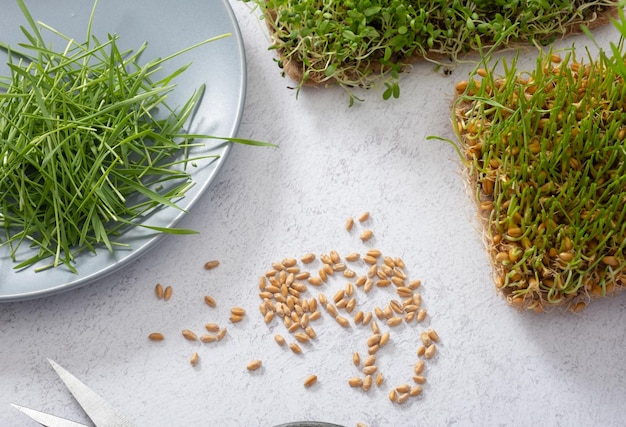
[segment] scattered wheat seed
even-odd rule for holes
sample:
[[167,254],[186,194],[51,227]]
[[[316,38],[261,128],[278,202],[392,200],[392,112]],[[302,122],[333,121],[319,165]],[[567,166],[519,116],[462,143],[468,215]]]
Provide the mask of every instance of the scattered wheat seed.
[[410,391],[410,385],[408,384],[401,384],[395,388],[398,393],[406,393]]
[[363,311],[360,310],[356,312],[353,318],[355,324],[363,323],[362,322],[364,318],[364,314]]
[[370,354],[371,355],[376,353],[379,349],[379,344],[375,344],[377,345],[370,346],[368,349],[368,354]]
[[350,326],[350,323],[348,319],[342,316],[338,315],[335,318],[335,319],[339,325],[345,328]]
[[227,332],[227,330],[228,329],[224,328],[220,330],[216,335],[218,341],[222,340],[225,336]]
[[369,355],[364,361],[364,366],[371,366],[375,364],[376,360],[376,355]]
[[321,316],[321,312],[316,310],[317,311],[313,311],[309,317],[310,322],[311,321],[314,321],[320,318]]
[[348,300],[346,306],[345,304],[345,309],[348,313],[352,313],[356,305],[356,299],[354,298],[350,298],[352,299]]
[[314,261],[316,258],[315,254],[311,253],[308,253],[301,257],[301,259],[302,263],[307,264],[308,264]]
[[363,370],[363,374],[368,375],[372,375],[376,372],[378,368],[374,365],[369,365],[371,366],[364,366]]
[[210,270],[216,268],[218,265],[219,267],[219,260],[213,260],[209,261],[204,264],[204,268],[207,270]]
[[286,268],[288,268],[293,267],[297,265],[297,260],[294,258],[284,258],[281,263]]
[[367,264],[372,265],[376,265],[377,261],[378,260],[374,257],[367,255],[363,257],[363,261]]
[[350,218],[348,218],[346,222],[345,227],[347,231],[351,231],[354,225],[354,220],[351,216]]
[[[304,271],[298,273],[294,276],[295,280],[307,280],[310,276],[310,272]],[[302,284],[293,283],[297,287],[300,292],[304,292],[306,290],[306,286]]]
[[394,277],[391,277],[391,282],[397,287],[404,287],[409,288],[405,286],[405,280],[397,277],[396,276],[392,276]]
[[363,222],[370,218],[370,213],[366,211],[367,212],[363,212],[358,218],[358,221],[362,223]]
[[399,404],[403,404],[404,403],[408,400],[409,396],[409,395],[408,391],[407,393],[400,394],[397,399],[397,403]]
[[149,340],[154,341],[160,341],[164,340],[164,335],[161,333],[157,332],[153,332],[148,335]]
[[415,363],[413,370],[416,375],[420,375],[423,371],[425,366],[425,364],[423,360],[419,360],[419,361]]
[[421,285],[421,281],[416,279],[408,283],[407,287],[410,289],[414,290],[420,287]]
[[432,344],[425,348],[424,357],[428,359],[432,358],[435,354],[436,350],[436,345],[434,344]]
[[311,326],[307,326],[305,329],[306,334],[312,339],[314,339],[318,336],[317,335],[315,331]]
[[425,353],[426,347],[422,345],[418,348],[416,355],[417,354],[418,357],[422,357]]
[[410,388],[409,395],[413,397],[420,395],[422,393],[423,389],[421,386],[417,385]]
[[348,380],[348,384],[352,387],[361,387],[363,386],[363,382],[362,378],[358,377],[353,377]]
[[273,319],[275,315],[275,312],[271,311],[267,311],[265,315],[264,316],[264,322],[266,323],[270,323]]
[[365,276],[360,276],[355,282],[355,286],[357,287],[361,287],[366,283],[367,277]]
[[300,342],[303,343],[307,343],[310,341],[310,337],[305,333],[301,332],[296,332],[294,335],[295,339]]
[[404,311],[407,313],[411,313],[415,314],[419,309],[419,306],[411,304],[409,304],[404,307]]
[[435,330],[431,329],[428,329],[427,332],[429,336],[433,342],[439,342],[439,338],[440,339],[438,334]]
[[366,274],[368,278],[372,278],[376,276],[377,276],[378,268],[379,267],[375,264],[371,266],[368,269]]
[[198,339],[197,335],[193,332],[187,329],[183,329],[182,332],[183,337],[188,340],[193,341]]
[[197,352],[193,352],[191,356],[189,360],[189,361],[192,366],[196,366],[199,360],[199,356]]
[[421,294],[419,293],[414,293],[412,297],[412,301],[413,305],[418,306],[418,307],[421,306],[421,300],[422,302]]
[[346,268],[343,272],[344,277],[345,277],[350,279],[356,277],[356,272],[353,271],[353,270]]
[[314,286],[321,286],[323,283],[322,279],[319,277],[312,276],[308,278],[309,285],[310,284]]
[[340,262],[341,258],[337,251],[335,250],[331,250],[329,254],[330,260],[335,264]]
[[397,294],[401,297],[406,298],[406,297],[410,297],[413,295],[413,291],[410,288],[406,287],[398,287],[396,290]]
[[380,329],[377,322],[375,321],[374,320],[371,324],[371,329],[374,335],[375,334],[380,334]]
[[367,343],[368,347],[380,343],[381,335],[379,334],[374,334],[367,339]]
[[240,307],[234,307],[230,309],[230,313],[235,316],[241,316],[241,317],[245,316],[246,312],[246,311],[244,308]]
[[309,375],[304,381],[304,386],[308,388],[315,384],[317,382],[318,378],[316,375]]
[[208,343],[217,341],[217,337],[215,335],[209,334],[204,334],[199,337],[200,341],[204,343]]
[[402,269],[403,268],[398,267],[394,267],[393,270],[393,274],[397,277],[401,278],[401,279],[405,280],[408,278]]
[[432,344],[432,340],[429,335],[426,331],[422,332],[421,331],[420,338],[423,344],[427,347],[431,345]]
[[274,337],[275,340],[278,345],[283,346],[287,343],[286,342],[283,336],[279,334],[276,334]]
[[371,312],[367,312],[366,314],[365,312],[362,323],[364,325],[368,325],[372,319],[372,314]]
[[364,242],[368,241],[369,240],[373,237],[373,232],[370,230],[364,230],[360,235],[360,239]]
[[325,307],[328,303],[328,300],[325,294],[321,293],[319,294],[318,295],[318,299],[320,304]]
[[343,263],[340,262],[335,264],[331,267],[333,272],[345,272],[347,268],[347,266]]
[[389,304],[389,305],[393,311],[397,314],[402,314],[404,313],[404,309],[401,304],[397,301],[395,300],[391,300]]
[[386,332],[382,334],[379,342],[379,346],[381,347],[385,346],[388,342],[390,337],[390,332]]
[[336,307],[333,304],[329,303],[326,306],[326,311],[331,315],[335,318],[338,314]]
[[392,317],[387,320],[387,325],[391,327],[394,327],[399,325],[402,323],[403,319],[402,317]]
[[289,348],[291,349],[293,353],[297,354],[301,354],[302,353],[302,349],[301,348],[298,344],[294,342],[289,344]]
[[229,318],[230,322],[233,323],[237,323],[242,321],[243,320],[243,316],[239,316],[239,315],[232,314]]
[[426,377],[425,377],[421,375],[414,375],[413,378],[414,382],[418,384],[425,384],[426,382]]
[[419,310],[417,316],[417,321],[420,322],[424,320],[426,318],[427,312],[425,308],[423,308]]
[[306,329],[309,325],[310,319],[309,314],[305,312],[301,317],[300,320],[300,326],[304,329]]
[[343,288],[335,293],[333,297],[333,301],[336,303],[343,299],[345,295],[345,291]]
[[379,387],[382,385],[384,381],[384,377],[382,373],[380,372],[376,375],[375,384]]
[[366,253],[367,256],[370,256],[376,258],[380,257],[382,254],[382,252],[380,250],[376,249],[369,249]]
[[358,261],[356,260],[360,259],[360,254],[356,252],[352,252],[345,256],[346,261],[353,262]]
[[396,402],[398,396],[396,391],[397,390],[393,389],[389,392],[388,397],[391,402]]
[[382,309],[383,315],[387,320],[391,319],[393,316],[393,311],[390,306],[386,306],[386,307]]
[[159,299],[163,299],[164,295],[164,293],[163,286],[159,283],[157,283],[155,287],[155,294],[158,300]]
[[171,297],[173,293],[173,289],[171,286],[167,286],[164,290],[164,294],[163,297],[165,301],[168,301]]
[[376,282],[376,286],[381,288],[388,287],[391,283],[391,281],[386,279],[381,279]]
[[216,308],[216,302],[214,298],[211,296],[208,295],[204,296],[204,302],[209,306],[214,308],[215,306]]
[[358,352],[354,352],[352,356],[352,361],[355,366],[358,367],[360,366],[361,359],[359,354]]
[[371,388],[373,381],[372,375],[368,375],[370,374],[366,375],[363,381],[362,389],[365,391],[369,391]]
[[262,366],[262,361],[258,359],[257,359],[250,361],[247,365],[247,370],[252,371],[254,371],[258,369]]

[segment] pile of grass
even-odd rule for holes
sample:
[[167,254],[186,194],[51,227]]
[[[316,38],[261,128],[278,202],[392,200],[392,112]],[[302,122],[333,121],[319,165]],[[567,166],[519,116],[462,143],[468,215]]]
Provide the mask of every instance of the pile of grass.
[[349,0],[345,1],[317,0],[243,0],[254,2],[261,10],[273,39],[272,48],[278,52],[278,64],[299,86],[337,83],[345,87],[370,87],[382,82],[385,86],[383,98],[399,97],[398,73],[419,57],[434,61],[455,61],[462,55],[477,49],[479,40],[483,46],[497,42],[504,46],[514,43],[538,43],[544,45],[579,29],[580,25],[595,26],[606,23],[608,17],[614,14],[619,2],[612,0],[573,1],[519,0],[389,0]]
[[[624,81],[626,74],[624,39],[626,35],[626,22],[622,13],[621,22],[615,22],[623,35],[618,44],[612,44],[610,53],[601,51],[595,59],[586,51],[584,58],[578,58],[573,48],[563,52],[561,56],[550,52],[539,54],[534,71],[518,71],[516,60],[499,64],[485,59],[483,65],[474,71],[468,80],[457,83],[454,107],[454,125],[467,166],[468,174],[485,226],[485,236],[494,270],[496,286],[513,306],[540,311],[557,306],[579,311],[593,299],[612,295],[626,286],[626,148],[626,88]],[[504,70],[496,74],[496,66]]]

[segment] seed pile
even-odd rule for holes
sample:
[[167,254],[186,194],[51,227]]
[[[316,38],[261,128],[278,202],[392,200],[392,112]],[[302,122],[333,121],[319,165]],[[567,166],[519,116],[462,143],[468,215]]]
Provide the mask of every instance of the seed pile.
[[485,227],[485,236],[497,286],[511,305],[540,312],[559,305],[578,312],[594,299],[612,295],[624,287],[626,259],[624,248],[626,244],[626,152],[623,147],[626,136],[626,117],[624,113],[626,94],[623,37],[619,44],[613,46],[613,57],[602,52],[598,58],[578,59],[573,50],[565,52],[564,58],[551,52],[543,53],[538,57],[535,69],[528,72],[518,72],[515,59],[511,65],[503,61],[504,74],[498,76],[487,59],[467,80],[457,84],[454,111],[456,118],[455,129],[461,142],[460,149],[465,159],[469,177]]
[[[245,0],[254,2],[262,12],[272,38],[272,47],[279,56],[278,63],[285,73],[302,86],[337,83],[348,89],[354,87],[371,87],[384,82],[383,98],[399,97],[398,73],[417,58],[425,58],[440,63],[457,60],[459,56],[478,48],[477,38],[484,44],[538,43],[545,44],[578,29],[579,23],[594,26],[609,22],[606,18],[615,12],[619,2],[608,0],[509,1],[407,0],[382,1],[378,0],[351,0],[346,2],[314,0],[295,1],[285,0]],[[357,98],[349,92],[352,100]]]
[[[381,387],[384,382],[384,375],[377,362],[377,352],[388,343],[392,336],[392,329],[402,324],[418,325],[428,317],[419,290],[422,281],[409,279],[405,271],[405,265],[401,258],[386,256],[378,249],[369,249],[363,254],[355,252],[342,256],[335,250],[319,255],[308,253],[298,259],[286,258],[279,262],[274,262],[266,273],[260,277],[258,285],[261,302],[259,308],[266,324],[280,321],[291,338],[289,342],[283,335],[277,334],[273,337],[278,345],[288,348],[296,354],[302,354],[303,350],[300,344],[313,344],[318,337],[313,324],[323,316],[331,316],[341,328],[371,327],[371,335],[366,339],[367,355],[362,358],[359,352],[353,353],[352,362],[359,371],[359,375],[347,379],[348,386],[368,391],[374,386]],[[422,332],[422,345],[416,351],[417,358],[412,377],[414,385],[405,389],[404,384],[393,390],[400,395],[389,399],[402,404],[411,396],[418,396],[426,379],[422,374],[426,360],[434,357],[439,337],[433,329]],[[376,306],[373,310],[361,310],[362,302],[374,288],[387,288],[393,295],[385,306]],[[347,280],[346,285],[329,296],[324,293],[336,280]],[[346,231],[352,231],[355,222],[351,217],[346,223]],[[370,214],[365,214],[358,218],[360,222],[366,221]]]

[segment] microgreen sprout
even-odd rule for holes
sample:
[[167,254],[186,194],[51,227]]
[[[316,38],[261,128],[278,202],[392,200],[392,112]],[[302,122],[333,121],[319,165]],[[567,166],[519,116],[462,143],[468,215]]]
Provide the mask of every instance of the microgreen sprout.
[[457,83],[454,110],[454,126],[485,225],[489,254],[494,267],[496,284],[512,305],[540,311],[553,306],[565,306],[577,312],[592,299],[612,294],[626,286],[626,152],[624,145],[626,138],[626,86],[625,47],[626,30],[624,16],[620,12],[621,37],[608,54],[602,49],[596,59],[587,51],[579,58],[574,48],[563,50],[558,56],[553,50],[539,53],[534,70],[518,72],[517,58],[499,63],[485,58],[468,80]]
[[485,45],[498,42],[503,46],[518,43],[547,44],[573,30],[578,30],[579,24],[594,22],[598,16],[616,8],[618,0],[535,1],[519,0],[412,0],[356,0],[340,1],[318,0],[243,0],[254,2],[260,9],[273,38],[272,48],[279,53],[279,65],[302,86],[338,83],[349,91],[351,104],[355,98],[350,88],[357,87],[371,88],[380,82],[384,82],[383,98],[399,97],[398,74],[418,58],[425,58],[440,64],[457,61],[462,55],[477,49],[476,37]]
[[[80,43],[41,22],[35,22],[22,0],[17,1],[29,25],[21,28],[27,39],[17,50],[7,45],[0,45],[8,54],[9,77],[0,78],[0,226],[5,232],[0,244],[8,248],[17,270],[52,258],[45,268],[63,265],[75,273],[74,261],[76,254],[102,247],[112,251],[118,244],[114,238],[132,226],[142,226],[157,232],[192,233],[187,229],[154,227],[141,220],[161,207],[178,208],[175,201],[181,198],[193,183],[188,169],[194,161],[217,156],[206,155],[191,158],[187,154],[192,147],[202,145],[201,139],[216,137],[205,135],[188,135],[184,130],[204,92],[204,87],[198,88],[185,104],[173,110],[166,102],[167,95],[176,87],[171,81],[188,68],[184,66],[164,77],[156,77],[166,61],[197,47],[230,35],[225,34],[209,39],[164,58],[140,64],[138,59],[146,47],[145,43],[135,51],[121,51],[118,47],[118,36],[110,35],[102,43],[90,32],[98,0],[93,5],[85,41]],[[52,50],[45,41],[40,27],[67,42],[61,51]],[[17,255],[22,244],[34,248],[32,257],[17,260]],[[157,117],[156,110],[166,114],[164,118]],[[241,142],[253,142],[229,138]]]

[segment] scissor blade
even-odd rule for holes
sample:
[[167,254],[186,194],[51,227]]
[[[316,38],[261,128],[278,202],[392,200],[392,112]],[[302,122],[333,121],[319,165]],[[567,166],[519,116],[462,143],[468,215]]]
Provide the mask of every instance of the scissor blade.
[[97,427],[133,427],[132,423],[120,414],[107,402],[83,383],[51,359],[47,359],[75,398],[89,417]]
[[14,404],[10,404],[15,408],[35,421],[47,427],[89,427],[89,426],[66,419],[32,409],[20,405]]

